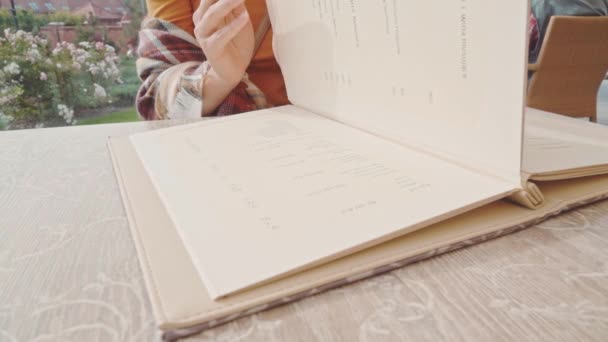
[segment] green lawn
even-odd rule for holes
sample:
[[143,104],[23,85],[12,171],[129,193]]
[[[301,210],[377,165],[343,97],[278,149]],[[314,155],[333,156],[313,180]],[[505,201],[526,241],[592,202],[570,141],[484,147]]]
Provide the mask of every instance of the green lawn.
[[90,125],[101,124],[116,123],[127,122],[138,121],[138,115],[134,107],[128,109],[119,111],[107,114],[102,116],[82,119],[77,121],[77,125]]

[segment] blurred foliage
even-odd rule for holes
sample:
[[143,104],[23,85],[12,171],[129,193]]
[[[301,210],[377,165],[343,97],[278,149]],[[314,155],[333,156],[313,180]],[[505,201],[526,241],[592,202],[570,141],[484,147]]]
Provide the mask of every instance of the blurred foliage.
[[122,56],[121,58],[119,67],[121,76],[122,83],[112,85],[109,89],[109,95],[115,100],[115,104],[123,106],[132,105],[135,101],[135,96],[141,83],[137,74],[134,57]]
[[[136,71],[133,51],[137,45],[137,38],[142,20],[145,15],[141,0],[125,0],[125,5],[128,9],[130,21],[123,26],[129,49],[128,56],[119,56],[115,53],[119,50],[115,42],[109,40],[106,27],[100,24],[96,18],[77,15],[66,12],[57,12],[49,14],[40,14],[26,10],[17,10],[17,18],[20,31],[16,31],[12,14],[8,9],[0,8],[0,129],[31,127],[42,125],[67,123],[72,125],[81,115],[87,117],[93,113],[103,112],[103,108],[110,108],[132,106],[140,84]],[[76,43],[63,42],[56,47],[50,45],[46,38],[39,34],[40,29],[52,22],[62,23],[76,28]],[[132,113],[123,117],[132,118]]]
[[114,123],[129,122],[138,121],[139,117],[134,107],[130,107],[130,108],[117,111],[105,115],[78,120],[77,125],[86,125],[105,124]]
[[137,46],[138,36],[142,21],[146,14],[143,9],[141,4],[141,0],[124,0],[126,7],[127,5],[128,10],[131,15],[131,22],[124,27],[124,32],[129,41],[134,47]]
[[[101,42],[81,42],[77,44],[62,42],[52,49],[44,37],[28,32],[7,30],[0,32],[0,113],[4,121],[9,120],[20,126],[31,126],[55,117],[63,118],[66,123],[72,124],[78,111],[110,105],[115,101],[107,91],[114,86],[124,84],[120,76],[120,59],[114,48]],[[4,122],[3,127],[8,126]]]
[[[80,15],[75,15],[68,12],[57,12],[46,15],[44,14],[37,14],[31,11],[21,10],[17,10],[17,18],[20,30],[36,33],[40,31],[40,28],[51,22],[62,22],[67,26],[76,26],[81,25],[85,22],[86,18]],[[0,30],[3,30],[7,28],[15,29],[14,20],[11,13],[8,9],[0,9]]]

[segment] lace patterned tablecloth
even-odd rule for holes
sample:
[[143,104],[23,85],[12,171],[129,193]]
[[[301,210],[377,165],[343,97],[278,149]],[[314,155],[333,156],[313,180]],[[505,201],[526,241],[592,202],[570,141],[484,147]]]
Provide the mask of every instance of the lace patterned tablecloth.
[[[524,231],[432,259],[368,280],[240,320],[209,331],[191,339],[205,341],[472,341],[517,341],[521,340],[564,341],[608,341],[608,200],[571,212]],[[160,337],[155,325],[106,146],[106,137],[161,127],[169,123],[132,123],[111,125],[6,132],[0,133],[0,341],[158,341]]]

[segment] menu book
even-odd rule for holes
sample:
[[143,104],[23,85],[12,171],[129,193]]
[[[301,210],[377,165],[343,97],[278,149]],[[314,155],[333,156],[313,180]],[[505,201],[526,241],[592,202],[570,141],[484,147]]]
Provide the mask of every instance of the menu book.
[[457,1],[440,5],[427,2],[335,2],[268,1],[275,39],[275,51],[283,72],[292,105],[111,139],[110,148],[129,220],[159,325],[172,337],[182,336],[264,309],[442,252],[517,229],[574,205],[600,199],[608,192],[608,150],[605,127],[535,111],[524,112],[527,1]]

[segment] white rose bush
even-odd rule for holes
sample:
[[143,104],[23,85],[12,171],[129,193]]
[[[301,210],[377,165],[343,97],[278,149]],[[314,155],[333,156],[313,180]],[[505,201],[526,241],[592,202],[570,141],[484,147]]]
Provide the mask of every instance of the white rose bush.
[[95,108],[113,102],[107,91],[108,87],[121,82],[120,78],[119,59],[113,47],[101,42],[81,42],[76,44],[63,42],[52,48],[46,39],[28,32],[7,29],[0,33],[0,129],[5,129],[17,124],[21,127],[36,127],[38,123],[59,120],[72,125],[76,120],[75,114],[84,109]]

